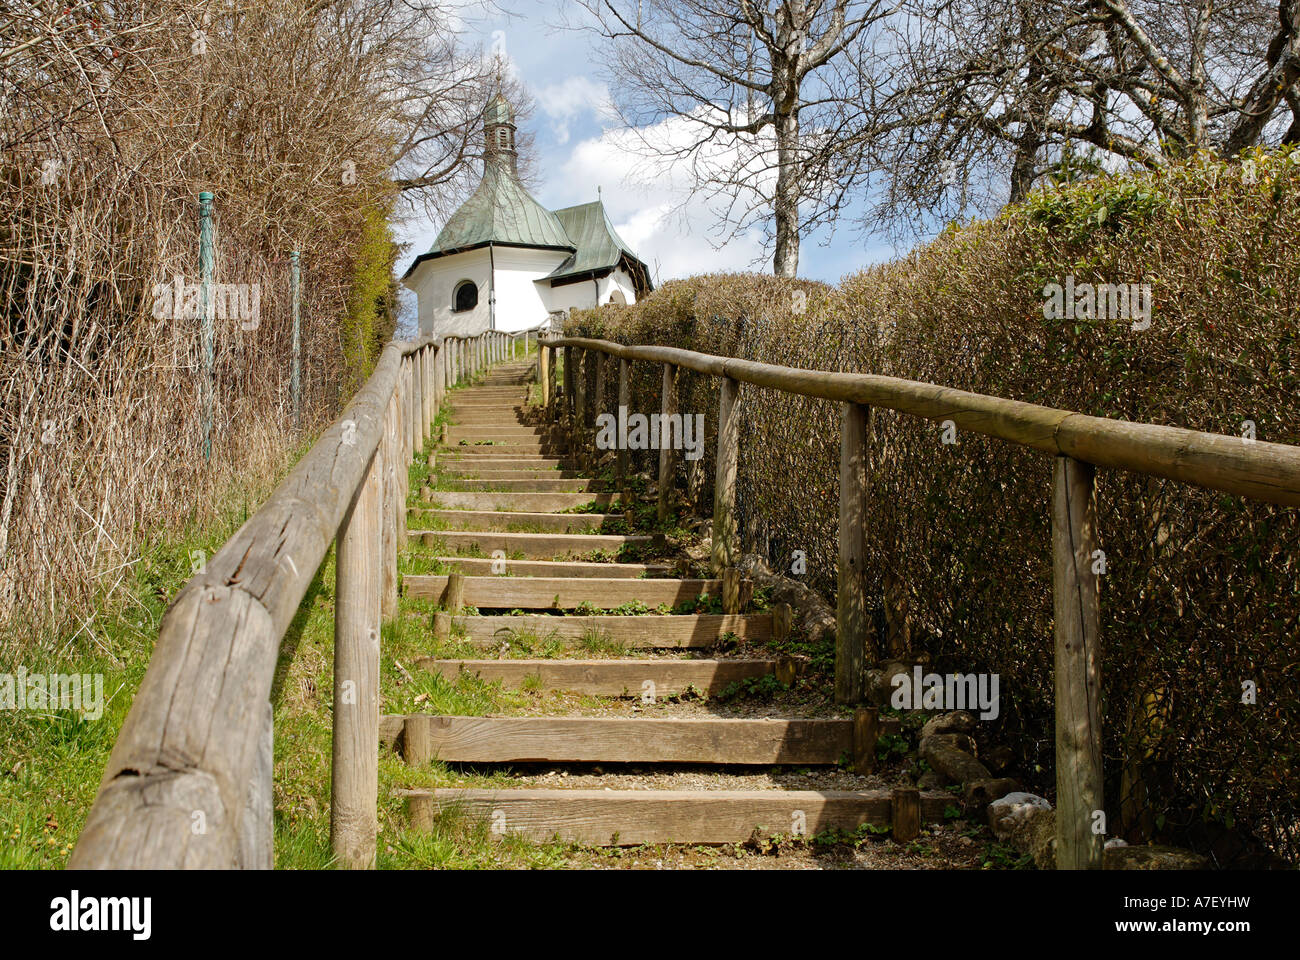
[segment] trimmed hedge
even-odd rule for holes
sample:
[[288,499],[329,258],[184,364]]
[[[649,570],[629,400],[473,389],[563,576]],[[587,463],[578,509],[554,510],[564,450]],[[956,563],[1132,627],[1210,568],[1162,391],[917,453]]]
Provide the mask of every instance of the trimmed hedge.
[[[807,368],[880,373],[1109,417],[1242,436],[1251,420],[1258,440],[1300,444],[1300,153],[1285,148],[1229,165],[1205,157],[1142,177],[1098,179],[1038,192],[993,220],[953,228],[905,258],[848,276],[837,288],[758,275],[718,274],[670,282],[637,305],[575,312],[566,330],[627,343],[654,343]],[[1152,837],[1212,850],[1222,862],[1267,848],[1293,861],[1300,852],[1297,620],[1300,616],[1300,513],[1174,483],[1103,469],[1098,476],[1100,541],[1108,562],[1102,583],[1103,695],[1108,833],[1135,841]],[[913,648],[942,672],[998,672],[1003,696],[997,736],[1017,749],[1023,781],[1050,796],[1054,789],[1052,597],[1049,503],[1051,464],[1044,455],[969,433],[943,444],[940,424],[876,410],[869,561],[885,650],[883,599],[887,579],[908,612]],[[810,585],[833,597],[837,554],[839,411],[831,404],[744,387],[738,513],[746,546],[788,571],[792,550],[806,553]],[[1046,319],[1044,288],[1069,276],[1077,283],[1149,284],[1154,308],[1146,330],[1112,318]],[[682,370],[680,409],[708,414],[708,455],[692,475],[680,465],[700,513],[710,510],[717,384]],[[633,364],[633,410],[658,409],[659,370]],[[1253,682],[1258,702],[1242,704],[1245,682]]]

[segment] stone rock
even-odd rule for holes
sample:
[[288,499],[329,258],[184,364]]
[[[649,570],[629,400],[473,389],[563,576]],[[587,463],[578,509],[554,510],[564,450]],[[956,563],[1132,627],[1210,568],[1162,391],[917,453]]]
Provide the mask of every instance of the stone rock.
[[1103,868],[1110,870],[1202,870],[1211,868],[1207,857],[1187,850],[1164,845],[1134,846],[1127,845],[1111,847],[1109,841],[1103,854]]
[[1024,833],[1010,838],[1013,844],[1029,853],[1038,869],[1047,870],[1055,869],[1057,843],[1055,822],[1056,810],[1048,809],[1037,814],[1024,825]]
[[1030,793],[1017,791],[1008,793],[989,803],[987,811],[988,823],[995,836],[1000,840],[1010,840],[1017,835],[1026,836],[1025,827],[1032,821],[1052,811],[1052,806],[1046,799]]
[[891,696],[894,690],[892,679],[900,673],[911,677],[912,666],[900,661],[886,661],[879,666],[867,671],[866,678],[866,693],[868,701],[873,705],[879,707],[890,705]]
[[973,810],[981,811],[990,804],[1009,794],[1020,790],[1020,784],[1012,778],[998,778],[990,780],[974,781],[965,784],[963,794],[968,807]]
[[1105,841],[1104,848],[1105,850],[1128,846],[1128,842],[1121,838],[1112,838]]
[[920,753],[932,769],[937,770],[952,781],[963,783],[967,782],[991,779],[991,775],[987,768],[969,752],[960,748],[951,741],[965,736],[960,734],[941,734],[922,739],[920,746]]
[[954,732],[934,734],[927,736],[923,734],[920,739],[922,743],[930,739],[938,740],[958,750],[965,752],[978,759],[978,751],[974,739],[968,735]]
[[836,611],[824,598],[803,583],[773,572],[764,558],[755,554],[743,554],[736,564],[742,576],[753,580],[755,588],[767,588],[771,603],[786,603],[791,606],[794,616],[794,627],[804,632],[811,641],[825,641],[834,637],[836,630]]
[[684,549],[686,554],[692,561],[699,562],[707,561],[710,555],[711,545],[707,542],[686,546]]
[[949,784],[949,780],[936,770],[931,769],[921,774],[917,781],[917,786],[924,790],[930,790],[941,789]]
[[970,734],[976,729],[977,721],[973,714],[964,710],[960,710],[935,716],[923,725],[920,735],[921,739],[938,734],[951,733]]
[[1004,745],[997,745],[990,750],[981,758],[995,773],[1001,773],[1013,767],[1016,759],[1014,752],[1011,748]]

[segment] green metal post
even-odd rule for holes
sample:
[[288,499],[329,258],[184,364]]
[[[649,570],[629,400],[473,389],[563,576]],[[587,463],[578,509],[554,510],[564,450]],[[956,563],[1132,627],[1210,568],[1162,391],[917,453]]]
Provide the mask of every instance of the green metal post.
[[292,348],[291,392],[292,398],[293,420],[295,428],[299,428],[301,424],[300,371],[300,313],[299,306],[300,276],[299,251],[295,250],[290,253],[291,269]]
[[199,255],[201,282],[200,289],[200,307],[203,359],[203,423],[202,421],[204,461],[210,461],[212,448],[214,343],[212,287],[214,263],[211,217],[213,194],[207,191],[199,193],[200,233],[200,248]]

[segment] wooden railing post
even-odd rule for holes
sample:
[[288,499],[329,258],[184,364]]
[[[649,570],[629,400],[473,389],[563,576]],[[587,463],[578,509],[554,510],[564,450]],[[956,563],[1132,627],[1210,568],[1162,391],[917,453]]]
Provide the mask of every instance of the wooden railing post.
[[407,545],[407,503],[409,495],[409,465],[412,454],[410,450],[410,408],[407,398],[410,391],[409,368],[403,364],[400,370],[395,391],[397,398],[397,423],[393,446],[398,461],[394,464],[397,492],[397,502],[395,512],[397,537],[396,542],[399,550]]
[[431,437],[433,424],[436,414],[436,394],[435,389],[436,374],[435,347],[431,343],[424,348],[425,359],[424,364],[425,384],[424,391],[425,403],[426,437]]
[[1056,861],[1058,869],[1101,869],[1105,834],[1094,831],[1094,815],[1103,810],[1100,698],[1100,618],[1098,576],[1093,572],[1098,539],[1093,465],[1060,455],[1053,466],[1052,529],[1055,667],[1055,709],[1057,808],[1056,817],[1057,844]]
[[671,416],[677,413],[676,380],[677,366],[667,363],[663,363],[661,412],[661,430],[659,440],[658,502],[657,515],[660,520],[666,519],[673,510],[673,483],[675,463],[675,452],[667,441],[670,435],[669,425]]
[[587,370],[588,366],[587,351],[576,349],[574,359],[574,407],[570,435],[570,445],[580,469],[585,468],[589,459],[586,425],[587,411]]
[[859,703],[863,698],[870,623],[867,610],[865,580],[865,529],[868,507],[868,463],[870,436],[869,407],[854,403],[843,403],[842,408],[836,658],[835,663],[835,700],[841,703]]
[[382,451],[378,449],[339,531],[336,548],[335,634],[331,800],[331,846],[338,863],[347,869],[369,869],[375,865],[377,832],[380,627],[381,580],[379,558],[381,554]]
[[430,381],[431,363],[428,345],[420,349],[420,377],[421,383],[420,387],[421,403],[422,435],[423,440],[427,441],[431,434],[432,418],[430,414],[431,410],[431,385]]
[[445,398],[447,385],[446,376],[446,360],[447,350],[445,342],[436,345],[435,350],[435,419],[440,411]]
[[573,366],[574,348],[565,346],[563,357],[563,397],[560,418],[562,422],[562,428],[567,439],[571,427],[574,405],[574,375]]
[[606,453],[595,445],[597,433],[596,422],[601,415],[608,412],[605,408],[605,384],[607,369],[611,357],[602,351],[592,351],[592,357],[595,367],[595,375],[594,394],[592,406],[591,425],[587,433],[590,444],[593,468],[597,468]]
[[540,399],[542,407],[549,412],[550,402],[550,350],[543,346],[538,353],[537,379],[540,387]]
[[738,464],[739,428],[740,414],[738,381],[724,376],[721,380],[716,462],[710,567],[715,577],[736,562],[737,528],[734,512]]
[[557,418],[555,409],[556,404],[557,368],[559,360],[558,348],[547,347],[549,354],[549,364],[547,372],[547,380],[548,412],[553,422]]
[[424,354],[423,349],[417,349],[413,355],[413,379],[415,391],[415,401],[418,427],[415,456],[423,449],[428,433],[427,407],[424,392],[425,385],[424,368]]
[[262,869],[269,870],[274,868],[273,779],[274,722],[272,704],[267,700],[264,705],[264,716],[244,807],[241,813],[235,866],[241,869]]
[[395,392],[386,412],[380,449],[383,457],[383,507],[381,536],[382,540],[382,577],[381,618],[390,619],[396,615],[398,595],[397,547],[398,525],[397,514],[405,505],[399,503],[400,486],[398,482],[397,432],[398,428],[397,397]]
[[[628,407],[630,403],[630,360],[620,357],[618,369],[617,419],[619,423],[623,423],[629,415]],[[616,479],[622,502],[625,508],[630,504],[629,491],[626,486],[628,471],[628,453],[625,442],[619,442],[616,457]]]
[[415,453],[420,448],[418,407],[416,401],[416,391],[414,371],[414,356],[408,356],[404,364],[403,381],[407,411],[407,441],[403,459],[405,464],[409,464]]

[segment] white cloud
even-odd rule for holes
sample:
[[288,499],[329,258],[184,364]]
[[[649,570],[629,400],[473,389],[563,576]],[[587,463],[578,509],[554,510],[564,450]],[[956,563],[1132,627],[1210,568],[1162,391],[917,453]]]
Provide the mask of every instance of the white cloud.
[[[619,234],[662,280],[713,271],[766,269],[761,230],[756,227],[728,240],[721,222],[725,197],[692,192],[693,178],[684,161],[646,160],[643,141],[656,147],[685,144],[693,134],[688,119],[672,118],[634,132],[620,128],[607,129],[598,137],[577,142],[559,170],[544,172],[549,194],[572,204],[593,199],[596,185],[603,186],[602,198]],[[702,159],[705,164],[728,165],[736,159],[737,148],[718,146]]]
[[551,120],[554,134],[559,145],[568,144],[570,137],[570,123],[588,113],[593,114],[600,123],[611,123],[616,117],[607,85],[584,76],[570,76],[559,82],[537,88],[536,99],[541,109]]

